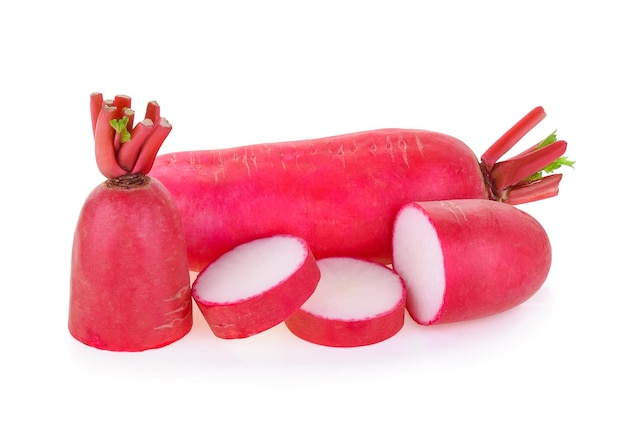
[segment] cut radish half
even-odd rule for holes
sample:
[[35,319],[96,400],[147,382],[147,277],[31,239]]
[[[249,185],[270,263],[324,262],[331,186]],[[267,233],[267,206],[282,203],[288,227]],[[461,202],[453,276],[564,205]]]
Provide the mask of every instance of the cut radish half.
[[403,326],[406,295],[402,280],[394,271],[380,264],[348,257],[334,257],[317,260],[321,272],[321,279],[313,295],[301,306],[299,310],[285,321],[286,326],[297,336],[312,343],[335,347],[352,347],[373,344],[389,338],[396,334]]
[[424,325],[473,319],[501,312],[524,302],[539,289],[547,277],[551,263],[551,247],[547,234],[537,220],[516,207],[495,201],[466,199],[458,200],[411,203],[404,205],[397,214],[394,224],[392,242],[394,270],[400,275],[407,287],[407,311],[417,323]]
[[278,235],[252,241],[239,246],[223,255],[200,272],[192,287],[192,295],[209,326],[216,336],[224,339],[243,338],[262,332],[280,323],[296,311],[312,294],[320,279],[320,270],[307,244],[300,238],[284,235]]

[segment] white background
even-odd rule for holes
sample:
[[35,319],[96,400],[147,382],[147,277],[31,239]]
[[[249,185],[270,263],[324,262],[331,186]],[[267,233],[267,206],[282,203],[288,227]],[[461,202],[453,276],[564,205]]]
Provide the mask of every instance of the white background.
[[[577,2],[345,1],[288,2],[268,1],[178,2],[7,2],[0,16],[0,96],[2,220],[2,290],[0,388],[0,441],[124,442],[129,441],[306,441],[480,441],[624,441],[625,349],[622,167],[625,123],[624,12],[612,1]],[[313,345],[296,338],[282,325],[247,340],[227,341],[215,338],[197,312],[191,334],[169,347],[134,355],[93,350],[71,339],[66,327],[72,234],[84,198],[102,180],[94,161],[88,98],[92,91],[129,94],[139,115],[148,100],[157,99],[174,128],[161,152],[318,137],[381,127],[421,128],[442,131],[462,139],[479,154],[532,107],[542,104],[549,115],[517,148],[523,149],[556,129],[577,167],[565,172],[558,198],[523,206],[546,227],[554,248],[553,267],[544,287],[526,303],[506,313],[477,321],[426,328],[409,321],[400,333],[384,343],[357,349],[333,349]]]

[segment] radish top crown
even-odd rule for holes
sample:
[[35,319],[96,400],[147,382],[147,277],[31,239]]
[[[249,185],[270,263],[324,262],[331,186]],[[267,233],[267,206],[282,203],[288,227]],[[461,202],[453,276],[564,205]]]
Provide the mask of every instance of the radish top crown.
[[108,179],[116,179],[127,175],[136,174],[147,175],[151,169],[159,149],[172,128],[169,122],[160,116],[160,107],[156,101],[149,102],[146,109],[145,118],[133,127],[135,113],[131,108],[131,97],[124,95],[116,95],[113,100],[104,100],[101,93],[91,93],[90,100],[92,127],[95,143],[96,163],[101,173]]
[[480,164],[487,185],[490,191],[490,199],[515,204],[526,203],[551,197],[558,194],[558,186],[563,174],[551,174],[562,166],[573,166],[575,162],[570,160],[564,155],[568,144],[564,141],[556,139],[556,131],[538,143],[518,154],[505,160],[500,160],[514,145],[546,116],[544,109],[539,106],[532,110],[514,125],[482,154]]

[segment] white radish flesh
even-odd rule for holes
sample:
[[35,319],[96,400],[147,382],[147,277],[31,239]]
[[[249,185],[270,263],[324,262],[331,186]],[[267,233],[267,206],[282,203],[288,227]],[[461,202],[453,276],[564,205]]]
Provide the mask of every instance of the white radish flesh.
[[320,279],[320,271],[314,258],[304,240],[292,236],[278,235],[252,241],[241,245],[224,254],[200,272],[192,287],[192,296],[214,334],[221,338],[244,338],[264,331],[280,323],[292,314],[308,299],[315,289]]
[[411,295],[407,298],[406,305],[409,312],[413,313],[421,324],[429,323],[439,312],[443,304],[444,294],[446,288],[444,259],[437,232],[427,216],[415,206],[406,206],[398,216],[395,223],[393,248],[394,252],[394,270],[401,275]]
[[300,308],[297,312],[286,320],[285,324],[296,336],[316,344],[335,347],[348,347],[368,345],[382,341],[396,334],[403,326],[406,295],[403,282],[397,274],[390,269],[378,263],[347,257],[333,257],[318,260],[318,265],[321,271],[321,279],[314,293]]

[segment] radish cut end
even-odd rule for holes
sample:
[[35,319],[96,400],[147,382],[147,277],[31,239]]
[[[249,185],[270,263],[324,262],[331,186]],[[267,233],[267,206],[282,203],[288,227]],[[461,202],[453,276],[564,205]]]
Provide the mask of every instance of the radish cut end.
[[381,264],[348,257],[333,257],[319,260],[318,265],[321,272],[321,279],[313,294],[294,315],[285,320],[286,325],[294,335],[312,343],[335,347],[351,347],[373,344],[384,340],[396,334],[403,327],[406,294],[403,282],[395,272]]
[[299,238],[285,235],[278,235],[252,241],[241,245],[224,254],[200,272],[192,287],[192,296],[215,335],[221,338],[243,338],[259,333],[280,323],[292,314],[308,299],[315,289],[320,278],[319,268],[305,241]]
[[415,204],[407,204],[399,211],[394,224],[392,245],[393,253],[393,267],[403,280],[407,288],[407,298],[406,305],[409,313],[418,324],[429,325],[436,321],[440,314],[443,305],[446,286],[444,259],[439,237],[428,215]]

